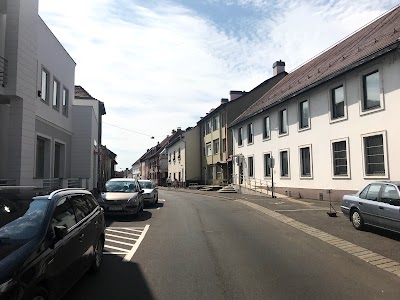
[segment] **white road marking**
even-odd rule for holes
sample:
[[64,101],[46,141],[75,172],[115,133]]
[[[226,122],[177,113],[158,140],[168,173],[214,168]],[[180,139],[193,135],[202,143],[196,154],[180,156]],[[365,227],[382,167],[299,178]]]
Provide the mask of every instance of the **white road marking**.
[[157,210],[160,210],[160,207],[158,207]]
[[[142,233],[144,229],[145,228],[139,229],[141,230],[137,229],[125,228],[123,229],[136,232],[138,232]],[[140,236],[140,234],[136,234],[139,236]]]
[[106,238],[105,241],[109,242],[116,243],[129,246],[134,246],[134,244],[132,244],[120,241],[109,239]]
[[106,228],[106,230],[117,229],[133,229],[140,230],[144,230],[145,227],[119,227],[114,226]]
[[150,226],[151,225],[146,225],[141,235],[138,240],[133,247],[129,252],[124,258],[123,260],[126,261],[130,261],[138,248],[140,244],[144,238]]
[[107,248],[115,250],[124,252],[125,253],[129,253],[129,250],[125,249],[112,246],[106,245],[104,245],[104,248]]
[[126,252],[103,252],[103,254],[107,254],[116,255],[126,254]]
[[133,233],[119,230],[109,229],[108,230],[108,231],[115,232],[123,234],[131,235],[136,236],[140,236],[140,235]]
[[276,212],[288,212],[305,211],[323,211],[328,210],[330,209],[322,208],[311,208],[309,209],[291,209],[283,210],[285,209],[281,210],[273,210]]
[[158,201],[165,202],[167,200],[163,199],[159,199]]
[[126,240],[138,241],[136,240],[138,239],[132,238],[124,237],[108,233],[106,233],[106,236],[109,237],[113,237],[120,238]]

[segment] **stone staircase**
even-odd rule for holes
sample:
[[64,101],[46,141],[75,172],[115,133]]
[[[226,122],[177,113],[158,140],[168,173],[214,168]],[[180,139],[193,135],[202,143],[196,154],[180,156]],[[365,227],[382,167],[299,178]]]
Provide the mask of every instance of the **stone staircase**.
[[236,189],[231,185],[229,185],[224,187],[221,189],[217,191],[220,193],[238,193]]

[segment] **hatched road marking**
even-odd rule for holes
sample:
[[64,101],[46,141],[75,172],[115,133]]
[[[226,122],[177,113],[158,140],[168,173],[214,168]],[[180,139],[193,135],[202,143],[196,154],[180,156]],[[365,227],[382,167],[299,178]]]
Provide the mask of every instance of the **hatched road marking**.
[[368,263],[400,277],[400,263],[392,260],[367,249],[332,235],[310,226],[278,213],[277,212],[251,202],[239,199],[235,201],[253,208],[277,220],[287,224],[327,243],[352,255]]
[[[144,227],[114,227],[106,228],[105,242],[103,254],[124,255],[123,260],[126,261],[130,261],[144,238],[150,226],[149,224]],[[108,249],[111,250],[113,251],[108,251]]]

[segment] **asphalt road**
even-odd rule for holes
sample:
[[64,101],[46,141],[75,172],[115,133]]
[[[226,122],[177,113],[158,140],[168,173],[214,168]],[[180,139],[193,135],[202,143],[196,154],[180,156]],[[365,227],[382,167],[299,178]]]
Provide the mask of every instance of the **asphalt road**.
[[116,218],[108,219],[108,228],[141,228],[150,225],[139,246],[129,262],[123,261],[124,255],[105,255],[102,270],[97,274],[84,276],[70,291],[64,299],[217,299],[399,299],[400,289],[400,277],[380,269],[318,239],[268,216],[254,209],[234,201],[188,193],[162,190],[159,197],[166,200],[156,208],[147,208],[139,220],[128,218]]

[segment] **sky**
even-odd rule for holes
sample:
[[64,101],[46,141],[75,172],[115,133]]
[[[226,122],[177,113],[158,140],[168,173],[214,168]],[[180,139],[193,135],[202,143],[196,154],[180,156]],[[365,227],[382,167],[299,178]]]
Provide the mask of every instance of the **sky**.
[[194,127],[200,119],[213,108],[219,107],[221,98],[228,98],[231,90],[249,91],[272,76],[272,63],[282,59],[286,64],[286,71],[290,72],[400,3],[396,0],[222,0],[39,0],[39,14],[76,62],[75,84],[83,87],[95,98],[105,103],[106,114],[103,118],[103,129],[102,144],[117,154],[117,171],[128,168],[150,148],[160,142],[176,128]]

